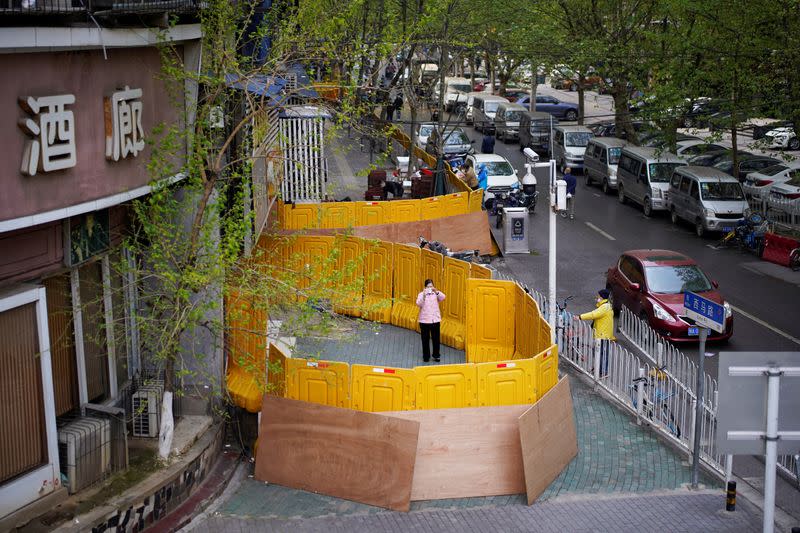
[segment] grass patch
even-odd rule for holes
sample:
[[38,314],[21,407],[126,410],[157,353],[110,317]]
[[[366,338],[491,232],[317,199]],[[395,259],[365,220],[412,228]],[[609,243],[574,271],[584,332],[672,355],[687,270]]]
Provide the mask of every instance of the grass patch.
[[103,483],[101,487],[85,500],[80,501],[75,512],[76,515],[86,513],[95,507],[124,492],[145,479],[151,474],[159,470],[164,466],[155,449],[134,449],[129,449],[129,465],[127,469],[114,475]]

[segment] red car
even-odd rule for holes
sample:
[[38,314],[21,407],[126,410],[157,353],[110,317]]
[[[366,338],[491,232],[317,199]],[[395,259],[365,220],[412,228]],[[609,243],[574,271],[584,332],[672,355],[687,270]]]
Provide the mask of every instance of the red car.
[[684,315],[684,292],[694,292],[725,306],[726,326],[724,335],[710,331],[708,340],[728,340],[733,332],[733,319],[730,306],[717,289],[717,283],[710,280],[694,260],[683,254],[667,250],[632,250],[623,253],[617,263],[607,271],[607,289],[610,293],[611,303],[616,313],[624,305],[667,339],[678,342],[696,341],[698,337],[688,336],[688,328],[694,324],[693,320]]

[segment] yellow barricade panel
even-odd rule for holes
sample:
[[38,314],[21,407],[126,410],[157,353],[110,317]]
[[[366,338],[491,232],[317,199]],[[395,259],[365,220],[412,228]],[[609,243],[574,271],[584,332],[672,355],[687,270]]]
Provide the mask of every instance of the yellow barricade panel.
[[469,192],[457,192],[459,193],[448,194],[442,197],[441,200],[444,204],[444,208],[445,216],[451,216],[464,214],[468,214],[469,202]]
[[274,344],[270,342],[269,351],[269,365],[267,371],[268,393],[282,397],[286,396],[287,359],[290,359],[283,351]]
[[492,279],[492,271],[484,265],[474,264],[470,264],[470,273],[469,277],[475,279]]
[[422,290],[424,278],[420,278],[420,247],[398,244],[394,244],[393,273],[393,292],[394,296],[391,314],[391,324],[413,330],[419,330],[418,321],[419,309],[415,303],[417,294]]
[[467,361],[475,363],[493,361],[501,361],[513,358],[514,351],[515,305],[514,282],[506,281],[468,279],[467,284],[466,351]]
[[391,310],[393,267],[393,246],[392,242],[376,241],[365,241],[364,245],[366,254],[364,274],[365,281],[364,304],[367,309],[362,314],[368,320],[385,323],[389,323],[391,319]]
[[537,362],[537,377],[536,381],[537,387],[537,396],[540,398],[548,391],[558,383],[558,349],[557,345],[552,345],[538,354],[534,358]]
[[469,273],[469,263],[456,259],[445,257],[443,261],[443,281],[440,286],[446,297],[440,307],[442,313],[441,334],[442,343],[460,350],[464,349],[466,338],[465,328],[466,324],[466,283]]
[[388,219],[385,223],[394,223],[411,222],[420,220],[420,200],[394,200],[386,203],[389,211]]
[[495,406],[525,404],[533,404],[537,400],[536,391],[536,361],[531,359],[511,361],[483,363],[476,365],[478,385],[478,406]]
[[349,393],[349,367],[346,362],[316,361],[304,359],[286,359],[286,398],[345,408],[350,408]]
[[445,211],[446,204],[441,197],[433,196],[435,197],[424,198],[419,200],[421,206],[420,219],[423,220],[427,220],[439,218],[446,216]]
[[362,312],[364,281],[364,261],[363,252],[364,248],[362,239],[353,237],[346,237],[335,242],[340,248],[337,260],[337,269],[341,276],[334,310],[338,313],[356,317],[360,317]]
[[541,327],[540,323],[543,319],[539,313],[538,307],[534,299],[530,295],[525,293],[523,289],[517,285],[515,292],[515,359],[525,359],[533,357],[545,346],[549,346],[549,338],[541,348],[539,345],[539,339]]
[[470,407],[475,406],[476,400],[476,372],[475,365],[463,364],[453,365],[415,367],[414,371],[417,381],[416,409],[436,409]]
[[286,213],[286,217],[287,229],[299,230],[302,229],[315,229],[319,227],[319,204],[313,203],[307,204],[295,204],[288,206],[290,208]]
[[421,249],[421,278],[424,282],[425,279],[432,279],[436,287],[441,287],[444,292],[443,267],[443,257],[442,255],[427,249]]
[[414,369],[389,368],[363,365],[352,365],[351,405],[353,409],[370,412],[410,410],[415,409],[416,379]]
[[348,228],[356,225],[356,211],[354,202],[327,202],[321,204],[321,216],[320,227],[325,229]]
[[470,192],[469,195],[469,200],[468,213],[477,212],[483,210],[483,189],[478,189]]
[[538,342],[534,349],[537,353],[541,351],[550,346],[551,342],[551,328],[549,323],[540,315],[539,328],[539,333]]
[[388,216],[388,210],[387,206],[389,202],[370,201],[368,202],[355,202],[356,224],[360,226],[384,224],[389,222]]
[[300,274],[298,282],[299,288],[305,288],[312,287],[322,276],[327,274],[333,266],[326,263],[334,243],[334,237],[330,236],[299,236],[295,242],[293,248],[298,252],[297,265]]

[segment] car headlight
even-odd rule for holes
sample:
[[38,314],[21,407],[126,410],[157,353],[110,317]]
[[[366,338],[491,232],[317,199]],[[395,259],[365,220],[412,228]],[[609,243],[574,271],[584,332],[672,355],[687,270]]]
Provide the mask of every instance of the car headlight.
[[725,312],[725,317],[726,319],[732,316],[732,309],[730,305],[726,300],[724,303],[723,301],[723,305]]
[[652,197],[655,198],[662,198],[662,193],[661,189],[652,189]]
[[656,318],[661,320],[669,322],[676,322],[675,318],[664,309],[661,305],[657,303],[652,303],[653,309]]
[[714,210],[710,209],[705,209],[705,214],[707,218],[712,218],[716,217],[716,213]]
[[610,169],[609,176],[612,178],[616,178],[617,174],[617,169],[612,169],[614,168]]
[[[749,207],[745,209],[743,213],[744,218],[748,218],[752,213],[752,211]],[[725,305],[728,305],[726,302]]]

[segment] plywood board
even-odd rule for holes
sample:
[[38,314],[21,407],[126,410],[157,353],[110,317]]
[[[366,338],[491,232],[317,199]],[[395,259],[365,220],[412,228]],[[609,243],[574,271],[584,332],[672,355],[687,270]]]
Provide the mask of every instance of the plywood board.
[[528,504],[532,504],[562,471],[577,454],[577,440],[572,401],[568,379],[564,377],[532,407],[519,417],[519,431]]
[[437,499],[517,494],[525,492],[525,482],[523,474],[518,419],[531,405],[516,405],[512,406],[389,412],[383,414],[420,423],[419,439],[411,495],[412,501]]
[[420,424],[416,421],[287,399],[265,394],[259,431],[259,448],[254,477],[259,480],[400,511],[408,511]]

